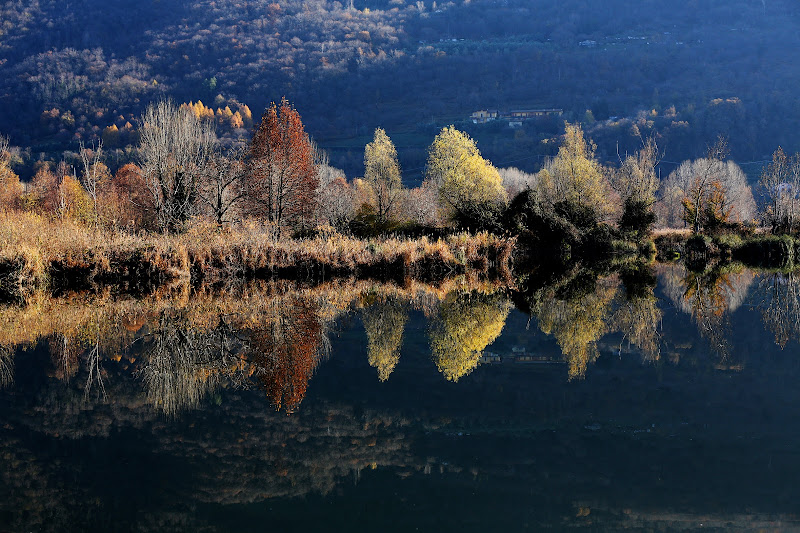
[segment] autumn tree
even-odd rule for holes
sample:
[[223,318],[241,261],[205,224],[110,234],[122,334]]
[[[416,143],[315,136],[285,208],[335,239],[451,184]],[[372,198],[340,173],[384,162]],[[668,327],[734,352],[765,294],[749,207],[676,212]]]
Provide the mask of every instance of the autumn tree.
[[[746,222],[752,219],[755,214],[755,202],[746,177],[739,166],[730,161],[726,161],[727,153],[726,139],[720,138],[714,146],[710,147],[706,157],[693,161],[685,161],[666,179],[664,198],[671,203],[673,213],[677,209],[681,209],[683,218],[696,234],[706,229],[712,229],[729,222]],[[674,202],[680,198],[680,208]],[[676,217],[668,214],[672,220]]]
[[158,225],[155,215],[156,211],[153,202],[153,197],[149,193],[141,168],[131,162],[119,168],[111,182],[111,186],[103,189],[103,195],[102,204],[106,210],[105,218],[115,226],[136,229],[155,230]]
[[176,232],[195,213],[200,186],[205,172],[214,153],[217,141],[212,124],[198,119],[192,111],[186,107],[178,108],[171,102],[163,101],[148,107],[141,119],[139,154],[139,164],[158,224],[162,231]]
[[457,381],[462,377],[470,373],[477,365],[483,350],[499,336],[503,329],[510,310],[508,302],[497,296],[487,296],[479,294],[470,294],[458,295],[452,292],[441,304],[437,314],[431,324],[429,332],[432,356],[439,370],[448,381]]
[[314,159],[317,172],[318,182],[316,193],[318,200],[316,204],[316,219],[319,223],[328,225],[340,231],[346,230],[355,213],[356,207],[356,191],[347,181],[344,172],[340,169],[331,166],[327,152],[321,149],[315,144],[314,149]]
[[95,217],[94,209],[92,200],[80,183],[71,167],[62,161],[56,167],[54,172],[48,164],[40,166],[32,181],[31,188],[23,200],[23,204],[29,209],[63,220],[70,220],[86,224],[94,223]]
[[505,205],[507,198],[499,173],[491,163],[482,157],[473,139],[453,126],[442,128],[429,148],[426,177],[438,191],[440,207],[452,218],[463,223],[476,222],[480,226],[496,215],[500,208]]
[[760,177],[759,186],[767,202],[766,208],[763,216],[765,220],[771,227],[773,233],[793,230],[797,224],[800,207],[800,154],[796,154],[792,157],[785,153],[783,149],[779,147],[773,154],[771,163],[764,168]]
[[642,148],[632,155],[627,156],[612,176],[612,186],[623,201],[623,212],[619,222],[620,229],[643,236],[649,229],[655,221],[656,217],[653,210],[660,183],[656,168],[660,160],[659,150],[654,138],[650,137],[643,144]]
[[369,365],[377,369],[379,380],[383,382],[389,378],[399,360],[405,325],[408,319],[408,314],[403,304],[395,300],[376,302],[362,312],[362,318],[367,336],[367,348]]
[[245,182],[245,206],[250,215],[265,219],[275,225],[279,238],[283,227],[296,227],[308,221],[315,210],[315,194],[318,184],[317,170],[314,163],[314,154],[311,141],[305,131],[300,115],[284,97],[279,105],[273,104],[265,111],[249,145],[247,176]]
[[365,170],[364,179],[372,189],[378,222],[384,223],[396,207],[403,193],[400,168],[395,147],[391,140],[383,129],[377,128],[374,133],[373,141],[367,144],[365,148],[364,161]]
[[423,226],[437,226],[441,223],[440,214],[438,208],[438,193],[433,184],[429,181],[425,181],[418,187],[409,189],[403,199],[402,211],[407,219]]
[[541,192],[541,197],[552,206],[563,205],[566,212],[585,211],[595,220],[603,220],[614,212],[612,189],[606,175],[606,171],[595,157],[596,145],[586,140],[580,125],[567,123],[564,139],[556,157],[546,162],[544,169],[536,176]]
[[8,139],[0,134],[0,208],[5,207],[15,207],[18,203],[22,194],[23,188],[18,177],[13,171],[11,167],[11,154]]
[[[739,166],[730,161],[721,161],[704,158],[699,160],[683,162],[667,179],[665,185],[665,198],[681,199],[680,205],[672,204],[672,211],[679,209],[684,221],[696,232],[714,228],[729,222],[747,222],[755,216],[755,201],[745,175]],[[677,217],[673,213],[669,218],[673,220]]]
[[346,180],[342,173],[318,188],[318,197],[325,200],[318,202],[318,213],[317,218],[323,222],[340,231],[346,230],[355,213],[355,192],[350,184]]

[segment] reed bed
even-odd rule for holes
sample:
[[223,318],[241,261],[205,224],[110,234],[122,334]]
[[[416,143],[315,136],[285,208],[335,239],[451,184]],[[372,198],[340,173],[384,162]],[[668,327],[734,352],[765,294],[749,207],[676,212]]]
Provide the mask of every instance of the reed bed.
[[453,235],[435,240],[424,237],[418,239],[390,238],[362,240],[328,231],[307,239],[276,239],[270,226],[253,222],[227,230],[197,220],[186,233],[180,235],[140,234],[89,228],[69,221],[60,221],[29,213],[0,212],[0,298],[22,298],[41,287],[54,290],[95,288],[105,286],[117,286],[133,292],[146,291],[170,281],[184,279],[196,286],[203,283],[228,283],[232,280],[265,279],[277,278],[319,281],[333,277],[350,277],[377,279],[440,281],[456,275],[485,276],[511,280],[511,259],[515,241],[486,233]]

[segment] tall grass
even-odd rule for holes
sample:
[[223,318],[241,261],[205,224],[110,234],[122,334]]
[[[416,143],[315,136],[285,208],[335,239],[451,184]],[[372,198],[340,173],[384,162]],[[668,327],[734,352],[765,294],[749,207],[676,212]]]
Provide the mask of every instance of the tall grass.
[[90,228],[68,221],[52,220],[35,214],[0,211],[0,297],[21,297],[38,288],[71,289],[113,285],[134,290],[157,286],[170,280],[185,279],[196,285],[204,282],[223,283],[233,280],[280,278],[319,280],[340,276],[386,279],[442,280],[450,276],[463,274],[497,277],[511,281],[510,270],[514,241],[486,233],[453,235],[442,239],[408,238],[358,239],[342,235],[330,230],[310,239],[276,239],[270,226],[253,222],[227,230],[198,220],[186,233],[177,236],[154,234],[136,235],[124,232]]

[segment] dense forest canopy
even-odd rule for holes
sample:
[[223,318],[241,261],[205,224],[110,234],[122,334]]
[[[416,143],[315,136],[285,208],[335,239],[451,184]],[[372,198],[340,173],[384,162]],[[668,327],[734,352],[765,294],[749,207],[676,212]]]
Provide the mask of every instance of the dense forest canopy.
[[[499,167],[512,165],[532,172],[556,149],[552,139],[563,132],[563,120],[580,121],[598,146],[598,157],[610,161],[641,146],[640,136],[656,133],[665,152],[665,163],[701,156],[718,134],[729,136],[732,158],[744,162],[764,160],[779,144],[791,152],[800,149],[794,129],[800,106],[794,91],[800,81],[800,71],[790,51],[800,49],[800,5],[789,0],[682,0],[667,3],[654,1],[432,0],[285,0],[144,0],[138,3],[40,0],[0,2],[0,131],[29,151],[21,153],[20,172],[29,176],[36,159],[60,159],[64,150],[77,151],[79,141],[90,142],[112,129],[120,134],[105,146],[117,148],[115,166],[128,162],[135,140],[136,118],[151,101],[168,96],[179,103],[201,100],[214,110],[246,104],[257,113],[284,95],[295,104],[313,138],[348,175],[363,175],[363,149],[376,127],[383,127],[396,141],[404,180],[412,184],[421,180],[427,146],[442,126],[455,122],[476,139],[482,152]],[[500,121],[474,126],[468,119],[473,110],[560,107],[565,115],[526,122],[517,130]],[[220,122],[218,133],[230,143],[250,137],[250,124]]]

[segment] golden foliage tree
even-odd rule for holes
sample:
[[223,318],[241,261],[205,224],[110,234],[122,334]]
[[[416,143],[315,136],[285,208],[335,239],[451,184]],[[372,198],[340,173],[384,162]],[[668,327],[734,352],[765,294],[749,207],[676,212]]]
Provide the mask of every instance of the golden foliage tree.
[[540,172],[538,182],[544,197],[554,204],[565,201],[591,210],[597,219],[603,219],[614,213],[615,207],[612,201],[613,191],[607,178],[605,169],[595,158],[596,145],[584,138],[584,134],[580,125],[567,123],[564,140],[556,157],[546,163],[545,168]]
[[453,126],[442,128],[429,148],[426,177],[438,189],[440,204],[446,212],[456,215],[467,215],[477,207],[505,204],[507,197],[499,173],[491,163],[482,157],[473,139]]
[[487,296],[479,294],[458,295],[454,293],[449,295],[440,306],[438,312],[429,329],[429,333],[432,355],[438,369],[448,381],[457,381],[462,377],[470,373],[477,365],[483,350],[499,336],[503,329],[510,310],[510,304],[498,296]]
[[364,161],[365,170],[364,179],[371,187],[375,202],[376,214],[380,222],[386,221],[398,203],[403,191],[400,168],[395,147],[391,140],[383,129],[377,128],[374,133],[373,141],[367,144],[365,148]]

